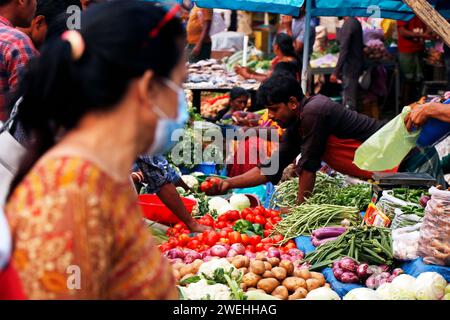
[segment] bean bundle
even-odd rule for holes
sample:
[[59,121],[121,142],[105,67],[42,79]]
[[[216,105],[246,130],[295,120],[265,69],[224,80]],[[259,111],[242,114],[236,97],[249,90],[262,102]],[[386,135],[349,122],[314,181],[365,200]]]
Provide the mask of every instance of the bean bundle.
[[322,227],[340,225],[343,220],[347,220],[352,225],[358,224],[360,220],[358,209],[354,207],[348,207],[332,205],[313,205],[305,204],[295,207],[290,210],[290,214],[277,224],[274,230],[274,232],[284,236],[285,241],[303,235],[310,235],[313,231]]
[[337,239],[326,243],[317,248],[317,250],[306,255],[304,260],[311,264],[310,270],[320,269],[330,265],[337,259],[344,256],[347,256],[359,262],[365,262],[369,264],[384,264],[391,265],[393,257],[391,230],[387,228],[368,226],[357,226],[349,229]]

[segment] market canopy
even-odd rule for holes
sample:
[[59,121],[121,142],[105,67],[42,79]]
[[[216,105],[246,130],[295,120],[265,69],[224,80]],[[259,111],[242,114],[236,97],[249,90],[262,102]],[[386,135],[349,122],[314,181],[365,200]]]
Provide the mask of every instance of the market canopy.
[[[414,14],[410,7],[401,0],[312,0],[312,8],[311,12],[312,16],[349,16],[368,17],[372,16],[397,20],[408,20],[412,18]],[[198,6],[208,8],[215,8],[261,12],[279,13],[296,16],[299,12],[299,8],[303,5],[306,0],[232,0],[228,1],[218,0],[199,0],[195,1]],[[450,18],[450,1],[446,0],[428,0],[444,17]]]

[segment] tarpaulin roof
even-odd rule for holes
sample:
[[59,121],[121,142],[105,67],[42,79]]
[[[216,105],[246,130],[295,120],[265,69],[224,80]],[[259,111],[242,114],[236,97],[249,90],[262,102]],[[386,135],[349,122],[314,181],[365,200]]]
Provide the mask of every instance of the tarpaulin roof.
[[[414,14],[407,4],[400,0],[312,0],[312,16],[343,16],[374,17],[389,18],[397,20],[408,20],[412,18]],[[251,11],[256,12],[265,12],[278,13],[296,16],[299,12],[299,9],[306,0],[197,0],[196,3],[201,7]],[[450,0],[428,0],[445,17],[450,18]]]

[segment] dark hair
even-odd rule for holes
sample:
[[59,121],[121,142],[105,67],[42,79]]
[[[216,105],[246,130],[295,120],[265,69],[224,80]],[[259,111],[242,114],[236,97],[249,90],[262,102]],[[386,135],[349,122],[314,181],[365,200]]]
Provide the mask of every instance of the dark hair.
[[234,87],[230,92],[230,100],[234,100],[242,96],[246,96],[248,99],[250,96],[250,95],[248,91],[241,87]]
[[293,38],[285,33],[280,33],[276,35],[274,43],[280,48],[280,50],[284,56],[292,57],[296,59],[298,59],[297,55],[296,55],[293,43]]
[[10,0],[0,0],[0,6],[3,6],[8,4],[12,1]]
[[298,81],[294,78],[290,76],[280,75],[274,75],[265,81],[260,87],[257,92],[257,99],[258,105],[266,107],[272,105],[280,103],[287,103],[291,97],[296,97],[299,101],[303,99],[304,95],[301,87]]
[[96,5],[82,14],[80,31],[85,43],[84,55],[76,62],[71,57],[71,46],[69,42],[56,38],[44,45],[40,56],[31,62],[20,86],[18,94],[24,98],[18,110],[18,118],[32,141],[29,152],[11,186],[11,192],[18,185],[40,156],[55,144],[56,132],[62,129],[66,131],[74,128],[82,117],[94,111],[107,111],[120,102],[132,80],[141,76],[150,68],[159,78],[168,78],[183,54],[179,41],[185,32],[179,19],[174,18],[164,25],[155,37],[150,37],[150,31],[155,29],[167,12],[153,3],[136,0],[117,0]]
[[299,68],[298,63],[294,62],[280,62],[275,65],[272,75],[273,76],[282,75],[286,76],[290,76],[297,80],[297,75],[299,72]]
[[65,12],[66,8],[65,6],[66,2],[65,0],[37,0],[37,4],[36,11],[35,15],[36,17],[40,15],[44,16],[46,21],[47,25],[50,25],[56,18],[60,14]]

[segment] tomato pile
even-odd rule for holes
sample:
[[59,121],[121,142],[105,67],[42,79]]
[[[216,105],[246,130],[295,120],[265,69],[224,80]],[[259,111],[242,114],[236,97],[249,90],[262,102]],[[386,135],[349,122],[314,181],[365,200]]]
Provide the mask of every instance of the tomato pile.
[[[279,211],[266,209],[261,206],[251,209],[245,209],[240,212],[233,210],[229,211],[222,215],[216,220],[208,214],[197,220],[201,224],[214,228],[214,230],[207,231],[189,237],[190,231],[183,223],[179,223],[168,229],[166,234],[169,238],[167,242],[160,245],[160,251],[165,252],[174,248],[186,248],[200,252],[205,251],[217,244],[228,245],[239,243],[243,244],[248,252],[258,252],[265,251],[284,240],[283,236],[279,235],[271,236],[274,227],[281,219]],[[283,253],[287,253],[289,249],[296,248],[295,241],[290,240],[278,249]],[[235,230],[235,225],[246,225],[252,226],[252,231],[244,232],[239,232]],[[261,230],[261,234],[257,234],[255,230]]]
[[207,192],[215,187],[219,187],[222,180],[218,178],[214,178],[215,177],[208,179],[208,180],[201,183],[200,186],[200,190],[203,192]]

